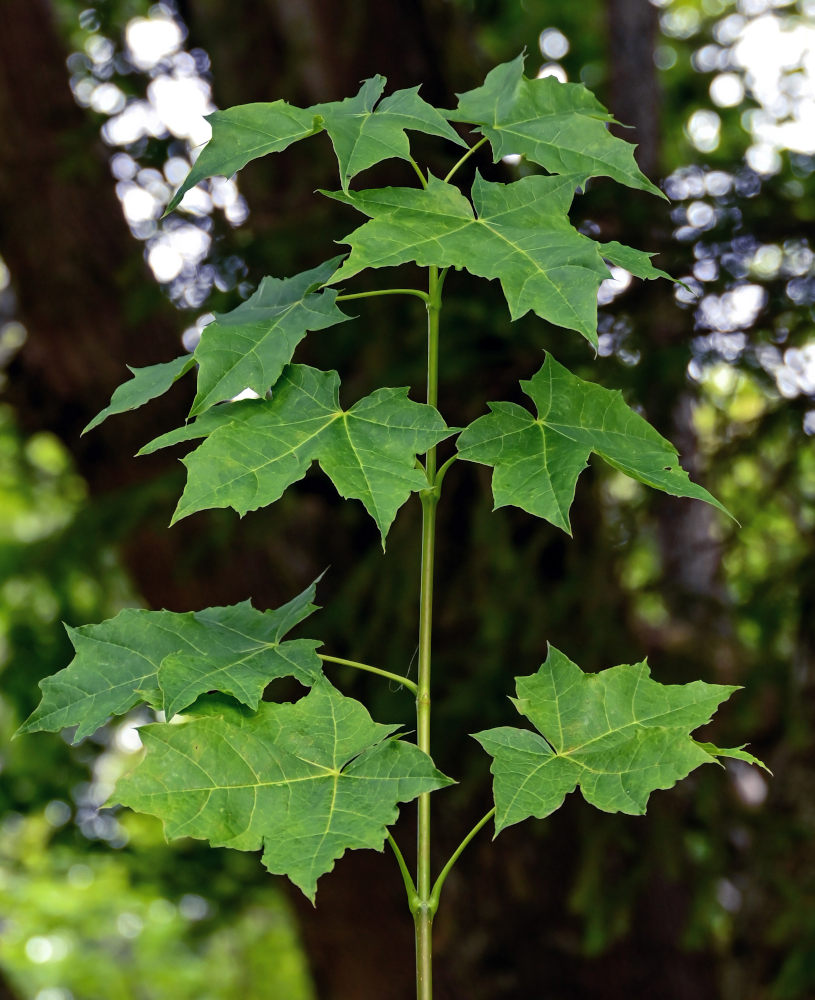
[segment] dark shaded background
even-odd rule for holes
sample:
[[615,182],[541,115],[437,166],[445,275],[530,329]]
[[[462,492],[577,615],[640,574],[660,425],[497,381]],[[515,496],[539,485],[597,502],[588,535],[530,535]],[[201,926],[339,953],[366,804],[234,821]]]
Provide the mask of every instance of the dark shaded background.
[[[600,815],[574,799],[551,819],[477,839],[449,880],[436,926],[437,997],[477,1000],[654,996],[680,1000],[804,1000],[815,995],[815,877],[812,732],[815,611],[815,387],[812,150],[750,153],[749,112],[763,96],[734,49],[741,31],[814,27],[811,2],[590,0],[356,2],[195,0],[152,8],[141,0],[3,0],[0,13],[0,252],[9,272],[0,301],[0,354],[6,369],[0,443],[0,649],[3,731],[9,735],[37,701],[36,680],[66,664],[69,653],[58,623],[96,621],[130,601],[182,611],[251,597],[259,608],[280,604],[328,566],[318,630],[328,650],[405,672],[415,652],[418,504],[401,512],[383,559],[373,527],[355,505],[341,505],[325,479],[311,475],[271,509],[239,519],[227,512],[204,513],[165,529],[181,483],[176,454],[131,459],[142,443],[185,418],[185,389],[78,438],[131,366],[168,360],[200,315],[237,305],[266,273],[283,276],[316,264],[355,222],[348,211],[311,194],[336,182],[327,139],[252,164],[216,204],[157,223],[175,177],[166,160],[189,155],[186,140],[161,128],[118,144],[110,118],[155,95],[161,77],[209,81],[217,107],[282,96],[300,106],[350,95],[363,78],[382,71],[393,89],[423,81],[423,97],[443,107],[525,46],[531,75],[545,62],[590,85],[633,132],[642,169],[663,182],[673,206],[598,181],[577,204],[573,219],[592,234],[661,252],[658,264],[688,282],[693,295],[658,282],[607,291],[601,309],[601,353],[596,361],[580,339],[530,317],[511,325],[497,288],[453,273],[446,288],[440,405],[450,425],[470,422],[492,398],[514,398],[549,346],[577,373],[622,390],[681,451],[685,466],[735,512],[740,529],[701,504],[656,497],[596,465],[583,476],[573,514],[574,540],[512,508],[491,515],[486,470],[453,467],[440,513],[435,732],[437,764],[462,782],[435,800],[438,865],[489,805],[487,762],[466,733],[508,721],[511,677],[536,669],[550,640],[588,670],[648,657],[662,682],[699,679],[745,685],[710,733],[722,746],[746,743],[776,772],[771,781],[738,766],[704,769],[671,792],[654,795],[647,819]],[[133,743],[120,725],[73,749],[44,735],[8,744],[3,761],[0,834],[1,996],[49,1000],[182,997],[407,998],[412,995],[412,930],[393,862],[371,852],[347,856],[321,884],[316,911],[262,872],[255,858],[185,842],[167,849],[151,821],[98,809]],[[359,307],[360,321],[308,339],[298,358],[340,371],[349,401],[381,384],[422,387],[424,339],[420,304],[374,300]],[[173,19],[184,28],[180,48],[140,70],[123,41],[128,23],[141,16]],[[144,261],[167,234],[185,225],[207,235],[210,249],[160,288]],[[410,702],[376,681],[339,675],[343,689],[363,697],[382,721],[410,720]],[[770,116],[793,118],[815,72],[790,65]],[[731,104],[712,101],[710,84],[730,71],[748,89]],[[359,183],[410,183],[407,165],[394,161],[371,170]],[[125,221],[119,199],[135,188],[150,192],[156,207]],[[449,166],[438,146],[419,137],[413,153],[436,172]],[[489,178],[509,180],[526,166],[477,162]],[[695,112],[718,115],[719,143],[705,142],[704,122]],[[396,836],[410,845],[412,818],[407,808]]]

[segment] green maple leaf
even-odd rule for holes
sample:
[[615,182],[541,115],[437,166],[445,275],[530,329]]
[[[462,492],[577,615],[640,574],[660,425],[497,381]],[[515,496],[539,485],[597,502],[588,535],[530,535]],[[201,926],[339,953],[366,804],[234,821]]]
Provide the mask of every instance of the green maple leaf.
[[612,135],[606,125],[614,120],[604,106],[582,84],[562,83],[554,78],[530,79],[523,76],[524,58],[522,54],[510,62],[498,66],[488,74],[483,85],[460,95],[457,109],[446,114],[450,120],[475,124],[477,131],[489,139],[496,161],[508,154],[521,154],[552,173],[573,175],[581,186],[590,176],[608,176],[625,185],[665,197],[640,171],[633,156],[634,146]]
[[445,138],[461,146],[467,147],[442,114],[418,95],[419,86],[398,91],[376,105],[384,89],[386,78],[378,75],[364,82],[357,96],[340,101],[319,104],[307,109],[300,109],[281,100],[270,103],[256,103],[238,106],[206,116],[212,127],[212,136],[166,209],[165,215],[174,210],[186,192],[202,180],[214,175],[230,176],[255,158],[283,150],[293,143],[325,130],[329,134],[338,160],[342,187],[345,191],[351,178],[368,167],[389,158],[411,159],[409,142],[404,130],[414,130]]
[[477,173],[472,190],[477,219],[469,202],[457,188],[430,176],[427,189],[389,188],[346,194],[329,192],[328,196],[351,205],[372,218],[342,241],[352,246],[352,253],[331,280],[334,285],[368,267],[388,267],[412,261],[422,266],[463,267],[476,276],[500,279],[513,321],[531,310],[550,322],[578,331],[596,347],[597,289],[609,273],[596,243],[572,228],[567,215],[576,188],[572,178],[531,176],[507,185],[486,182]]
[[251,297],[229,313],[216,315],[215,321],[205,328],[194,355],[199,365],[198,391],[191,410],[193,416],[215,404],[234,397],[247,387],[262,395],[277,381],[285,365],[290,362],[296,347],[308,331],[317,331],[350,319],[336,305],[335,289],[316,290],[332,276],[343,257],[339,256],[312,269],[283,280],[266,277]]
[[477,419],[459,435],[457,445],[459,458],[495,467],[492,481],[495,509],[512,504],[545,519],[570,534],[569,513],[579,475],[586,466],[589,455],[594,452],[625,475],[671,495],[701,499],[729,513],[708,491],[690,481],[678,462],[676,449],[626,404],[620,392],[609,390],[576,377],[549,355],[535,377],[520,383],[537,408],[537,417],[513,402],[490,402],[491,413]]
[[386,81],[385,77],[378,75],[365,81],[356,96],[340,101],[316,105],[309,110],[320,118],[332,141],[339,165],[342,190],[347,191],[349,182],[354,176],[370,166],[390,158],[411,159],[410,149],[405,130],[412,130],[442,137],[466,148],[466,144],[451,127],[439,111],[418,96],[419,87],[397,91],[374,108],[384,89]]
[[265,687],[276,677],[291,676],[308,686],[321,676],[321,662],[314,650],[322,643],[307,639],[282,642],[282,636],[316,609],[312,602],[315,590],[315,583],[278,610],[259,612],[247,601],[234,606],[182,613],[127,608],[105,623],[67,629],[76,654],[69,666],[41,682],[42,702],[18,732],[53,731],[76,725],[75,742],[97,730],[111,715],[122,715],[142,701],[171,715],[183,709],[205,691],[217,690],[231,695],[255,709]]
[[215,175],[231,176],[253,159],[286,149],[292,143],[319,132],[321,127],[311,112],[290,105],[282,99],[274,102],[255,103],[237,106],[225,111],[217,111],[205,117],[212,127],[212,136],[197,159],[190,172],[172,198],[164,214],[168,214],[176,208],[186,192],[202,180]]
[[175,382],[194,366],[195,361],[192,355],[183,355],[169,362],[157,364],[139,369],[128,366],[133,378],[119,386],[114,392],[108,405],[88,423],[82,432],[84,434],[96,427],[112,415],[135,409],[166,392]]
[[533,723],[538,732],[503,726],[474,735],[493,759],[496,834],[506,827],[530,817],[544,818],[560,807],[566,795],[579,787],[586,801],[604,811],[643,814],[652,791],[671,787],[700,765],[726,755],[761,763],[739,750],[724,750],[694,741],[689,734],[709,721],[717,707],[739,688],[696,681],[685,685],[663,685],[651,679],[647,663],[618,666],[589,675],[550,645],[547,659],[535,675],[516,678],[517,698],[512,700],[519,712]]
[[111,800],[162,818],[168,838],[190,836],[208,840],[213,845],[249,851],[264,849],[263,861],[269,872],[287,875],[313,902],[317,882],[348,849],[382,849],[388,827],[398,818],[398,804],[452,783],[419,748],[391,736],[398,726],[376,724],[358,701],[345,697],[323,679],[297,704],[261,703],[255,714],[213,697],[194,706],[192,720],[180,725],[154,725],[139,729],[148,751],[140,766],[119,782]]
[[[339,378],[336,372],[322,372],[301,364],[286,367],[269,400],[248,400],[221,406],[203,415],[212,419],[198,428],[199,420],[174,434],[172,442],[208,433],[205,442],[183,460],[188,470],[187,483],[172,522],[201,509],[230,506],[241,514],[276,501],[288,486],[302,478],[315,458],[343,497],[360,499],[377,524],[384,539],[396,513],[412,491],[428,488],[425,473],[416,467],[416,456],[451,434],[440,415],[433,407],[407,399],[407,388],[381,388],[344,411],[339,404]],[[161,442],[170,443],[166,434]]]

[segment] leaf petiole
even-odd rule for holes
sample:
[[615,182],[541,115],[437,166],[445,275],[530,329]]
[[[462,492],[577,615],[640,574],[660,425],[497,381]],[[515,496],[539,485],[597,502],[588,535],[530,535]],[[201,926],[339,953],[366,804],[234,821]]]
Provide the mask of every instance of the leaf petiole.
[[375,290],[364,292],[344,294],[337,295],[336,301],[347,301],[357,299],[388,295],[397,294],[413,295],[421,299],[427,304],[430,302],[429,294],[420,289],[400,288],[392,288],[390,289]]
[[420,181],[423,188],[427,188],[427,181],[421,169],[412,157],[409,160],[410,163],[417,175]]
[[469,843],[486,823],[494,816],[496,810],[494,806],[490,811],[487,812],[469,832],[456,849],[434,882],[430,897],[431,912],[435,913],[438,907],[442,887],[450,871]]
[[445,461],[436,474],[433,486],[437,489],[441,486],[443,479],[447,471],[458,458],[458,454],[454,454]]
[[443,179],[445,183],[449,182],[453,176],[457,171],[469,157],[485,143],[489,140],[486,136],[485,136],[469,149],[454,165]]
[[392,835],[388,832],[387,840],[394,854],[404,882],[407,894],[409,907],[413,913],[418,903],[418,896],[414,882],[402,853],[395,840]]
[[322,661],[352,667],[356,669],[376,674],[396,682],[416,694],[418,693],[417,685],[412,681],[405,677],[377,667],[359,662],[347,659],[324,654],[317,654]]

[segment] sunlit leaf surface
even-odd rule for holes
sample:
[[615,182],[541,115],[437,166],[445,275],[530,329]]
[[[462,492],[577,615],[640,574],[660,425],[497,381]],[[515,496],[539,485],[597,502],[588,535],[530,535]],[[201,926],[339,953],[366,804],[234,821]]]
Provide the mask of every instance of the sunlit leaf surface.
[[218,698],[208,698],[194,707],[191,721],[178,725],[159,724],[140,729],[148,751],[142,763],[118,784],[112,800],[163,819],[168,837],[190,836],[206,839],[214,846],[264,851],[263,862],[270,872],[287,875],[313,901],[318,880],[347,849],[382,848],[388,828],[398,817],[398,804],[451,783],[416,746],[391,737],[397,726],[376,724],[361,703],[343,696],[324,679],[296,704],[261,703],[255,714]]

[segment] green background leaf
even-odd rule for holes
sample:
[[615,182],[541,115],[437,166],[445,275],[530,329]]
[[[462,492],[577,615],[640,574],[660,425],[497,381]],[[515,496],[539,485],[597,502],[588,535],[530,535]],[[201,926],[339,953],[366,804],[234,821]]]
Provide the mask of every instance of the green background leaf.
[[388,827],[398,818],[398,804],[451,783],[416,746],[389,737],[398,726],[375,724],[362,704],[342,695],[324,679],[296,704],[261,703],[256,714],[213,697],[195,706],[195,717],[181,725],[160,724],[140,729],[148,752],[140,765],[117,785],[112,801],[161,817],[168,837],[192,836],[209,840],[212,845],[244,850],[264,849],[263,862],[270,872],[287,875],[313,902],[318,877],[329,871],[347,849],[382,849]]

